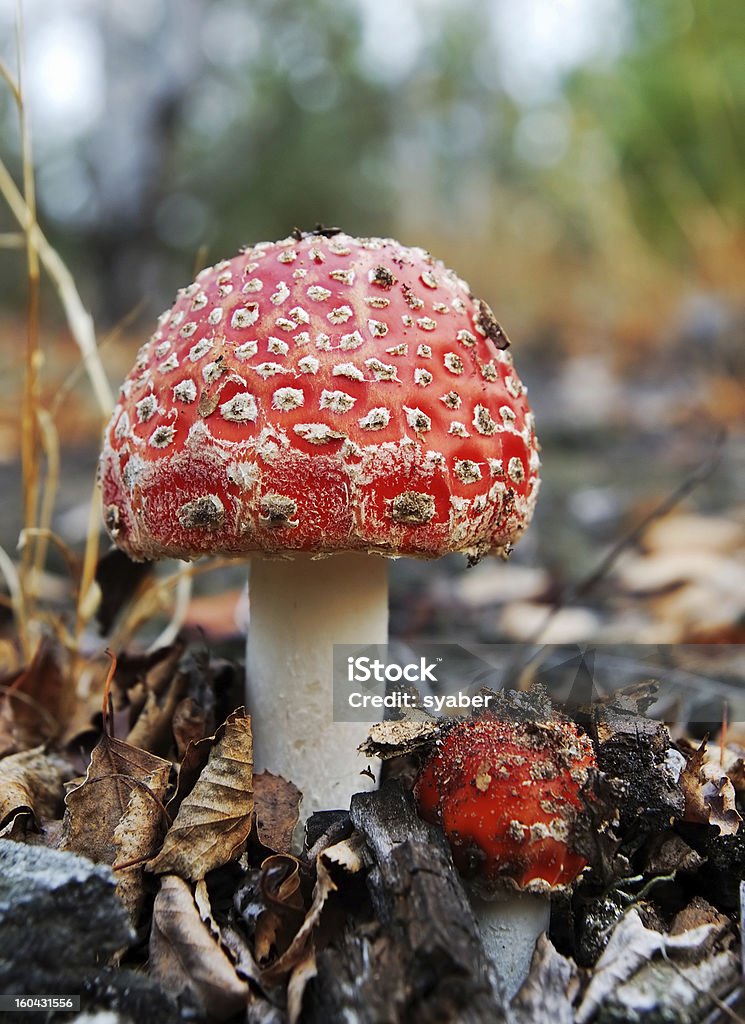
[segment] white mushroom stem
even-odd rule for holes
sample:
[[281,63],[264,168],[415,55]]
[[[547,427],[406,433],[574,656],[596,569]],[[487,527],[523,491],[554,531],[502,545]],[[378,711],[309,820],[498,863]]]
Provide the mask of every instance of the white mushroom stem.
[[485,951],[494,968],[505,1002],[512,999],[526,979],[537,940],[541,933],[548,930],[550,919],[550,902],[546,897],[525,893],[515,894],[503,894],[487,901],[471,893],[471,903],[479,928]]
[[293,781],[303,792],[302,815],[306,817],[316,810],[348,808],[352,794],[375,787],[375,781],[359,773],[369,765],[375,772],[379,764],[359,755],[356,748],[366,737],[370,723],[333,721],[333,645],[338,644],[366,645],[388,643],[388,564],[385,558],[358,553],[346,553],[315,560],[304,554],[289,560],[252,559],[250,582],[250,618],[247,647],[248,709],[253,721],[255,766],[258,771],[268,770]]

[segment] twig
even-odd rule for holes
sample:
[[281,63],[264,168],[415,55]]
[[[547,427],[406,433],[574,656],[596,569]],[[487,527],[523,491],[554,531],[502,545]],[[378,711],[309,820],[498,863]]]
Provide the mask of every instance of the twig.
[[723,1013],[736,1024],[745,1024],[745,1019],[741,1016],[733,1011],[727,1004],[711,991],[702,987],[693,981],[688,974],[681,969],[671,958],[663,945],[660,949],[661,956],[673,969],[695,992],[706,997]]
[[[711,453],[680,482],[669,495],[662,500],[646,515],[616,541],[592,571],[578,581],[564,588],[529,641],[528,644],[537,644],[549,624],[559,611],[578,598],[585,595],[604,579],[624,552],[637,542],[651,523],[671,512],[678,504],[715,472],[721,461],[728,432],[721,430],[713,440]],[[536,659],[532,658],[523,669],[532,664]]]
[[117,657],[108,649],[104,652],[111,661],[104,685],[104,690],[102,704],[102,733],[111,739],[115,739],[114,730],[114,725],[113,706],[111,694],[111,687],[117,664]]

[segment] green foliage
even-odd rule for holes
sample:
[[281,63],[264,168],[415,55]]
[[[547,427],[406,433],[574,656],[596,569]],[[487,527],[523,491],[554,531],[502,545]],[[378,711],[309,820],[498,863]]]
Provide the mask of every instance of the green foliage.
[[633,28],[629,48],[615,66],[603,71],[585,69],[570,82],[567,92],[579,116],[590,115],[610,142],[639,227],[671,258],[689,257],[694,246],[694,224],[701,218],[713,219],[721,228],[736,228],[745,213],[745,182],[742,172],[745,160],[745,21],[739,0],[629,0]]

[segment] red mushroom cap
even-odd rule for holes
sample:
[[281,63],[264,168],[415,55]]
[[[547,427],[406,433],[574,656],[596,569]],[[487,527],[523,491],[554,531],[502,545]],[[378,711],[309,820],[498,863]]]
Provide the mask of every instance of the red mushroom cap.
[[188,559],[207,552],[371,550],[382,553],[433,556],[457,550],[476,555],[502,550],[519,536],[531,518],[538,486],[537,444],[525,390],[513,368],[507,338],[487,305],[473,298],[466,284],[431,255],[389,239],[363,239],[319,233],[256,246],[201,272],[160,319],[156,332],[140,351],[107,430],[101,466],[106,527],[116,543],[136,559],[170,556]]
[[571,848],[572,828],[584,804],[582,792],[595,761],[592,745],[573,723],[557,720],[545,722],[503,720],[490,714],[456,723],[422,768],[414,788],[422,817],[442,825],[451,846],[456,865],[488,889],[503,886],[539,892],[561,887],[573,881],[587,861]]

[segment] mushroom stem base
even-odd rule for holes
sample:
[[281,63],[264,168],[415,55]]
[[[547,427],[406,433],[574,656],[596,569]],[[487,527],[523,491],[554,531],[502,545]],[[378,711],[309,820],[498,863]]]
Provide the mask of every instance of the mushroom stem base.
[[550,921],[550,903],[548,899],[526,893],[508,895],[487,901],[471,893],[471,903],[478,925],[485,951],[493,966],[505,1003],[512,999],[527,977],[536,942],[541,933],[548,929]]
[[250,583],[250,619],[247,647],[247,705],[253,721],[255,770],[267,770],[293,781],[303,792],[302,815],[306,817],[316,810],[348,808],[353,793],[374,788],[375,781],[359,773],[369,765],[374,771],[380,766],[358,755],[357,748],[366,736],[371,723],[334,721],[333,690],[333,645],[338,644],[364,645],[388,643],[388,562],[383,558],[348,552],[314,560],[302,555],[288,561],[252,559]]

